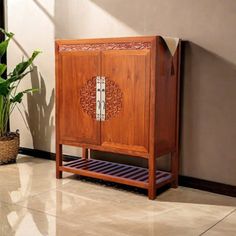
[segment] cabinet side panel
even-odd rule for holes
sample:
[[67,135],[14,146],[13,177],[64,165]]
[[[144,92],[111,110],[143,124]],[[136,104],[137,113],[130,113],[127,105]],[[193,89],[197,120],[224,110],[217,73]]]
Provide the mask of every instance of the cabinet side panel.
[[156,126],[157,131],[156,134],[156,141],[157,155],[159,156],[175,150],[176,146],[177,117],[178,95],[179,63],[178,64],[179,56],[179,47],[176,51],[175,55],[172,58],[172,56],[163,40],[160,37],[157,43],[158,50],[157,59],[157,84],[156,91],[157,89],[156,113],[157,111]]

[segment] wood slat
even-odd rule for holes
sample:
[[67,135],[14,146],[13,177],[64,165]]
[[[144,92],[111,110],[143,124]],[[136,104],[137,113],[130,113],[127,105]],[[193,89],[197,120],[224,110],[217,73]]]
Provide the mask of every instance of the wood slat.
[[[84,160],[78,160],[76,161],[72,161],[72,163],[68,163],[63,166],[67,166],[72,167],[77,166],[81,164],[84,164],[85,162]],[[86,162],[86,163],[88,163],[88,159]]]
[[148,172],[147,172],[144,174],[146,175],[137,179],[138,181],[142,181],[147,182],[148,178]]
[[124,175],[125,174],[130,173],[131,170],[132,172],[132,167],[130,168],[131,167],[127,168],[127,169],[120,172],[115,175],[115,176],[120,177]]
[[[119,168],[118,170],[113,172],[112,174],[115,176],[117,176],[117,174],[121,172],[121,171]],[[124,171],[125,171],[131,167],[127,166],[125,167],[121,167],[123,172]]]
[[93,171],[93,169],[98,169],[96,168],[101,167],[105,165],[105,163],[93,162],[95,163],[91,163],[88,167],[88,170]]
[[[89,159],[78,159],[65,164],[61,167],[61,171],[62,170],[89,177],[98,178],[105,180],[112,181],[125,184],[129,184],[136,187],[147,188],[149,179],[148,173],[148,169],[146,168],[139,167],[122,164],[111,162],[99,160]],[[156,185],[161,186],[172,181],[172,175],[168,172],[161,171],[157,170],[156,173]]]
[[135,181],[130,179],[126,179],[119,177],[120,178],[113,176],[104,174],[90,171],[79,169],[67,167],[61,166],[59,168],[60,171],[64,171],[69,172],[83,176],[87,176],[88,177],[100,179],[108,181],[113,182],[124,184],[128,184],[129,185],[146,189],[148,188],[148,184],[147,183]]
[[65,163],[64,166],[71,166],[73,164],[77,163],[77,164],[84,161],[83,159],[78,159],[76,160],[75,160],[68,162]]
[[144,171],[141,169],[137,169],[135,170],[134,170],[129,173],[122,176],[122,177],[126,178],[130,178],[131,177],[135,174],[142,172]]
[[67,167],[74,168],[78,168],[76,169],[81,168],[87,165],[88,167],[89,163],[88,161],[84,161],[86,162],[82,162],[78,164],[73,164]]
[[102,172],[101,171],[110,167],[110,164],[108,163],[104,163],[104,165],[99,166],[101,167],[95,168],[94,168],[91,170],[90,171],[98,172]]
[[111,167],[107,169],[100,172],[102,173],[113,175],[112,173],[114,172],[112,171],[119,169],[119,170],[123,168],[119,166],[111,165],[113,166],[109,166]]
[[138,173],[130,177],[132,179],[138,180],[138,179],[142,177],[147,176],[147,173],[146,173],[142,171],[141,173]]

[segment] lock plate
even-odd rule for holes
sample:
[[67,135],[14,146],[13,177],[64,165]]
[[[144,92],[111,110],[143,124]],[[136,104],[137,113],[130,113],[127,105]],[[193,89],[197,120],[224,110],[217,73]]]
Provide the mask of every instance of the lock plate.
[[100,80],[101,96],[101,121],[105,121],[106,117],[106,91],[105,78],[103,75],[101,78],[100,76]]
[[101,83],[100,76],[96,76],[96,120],[100,121],[101,119]]

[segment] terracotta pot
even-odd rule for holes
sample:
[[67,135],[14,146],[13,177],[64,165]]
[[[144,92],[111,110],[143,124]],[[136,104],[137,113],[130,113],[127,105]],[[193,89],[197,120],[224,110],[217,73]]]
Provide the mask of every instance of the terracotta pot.
[[19,141],[20,137],[18,131],[17,131],[14,133],[12,132],[3,137],[0,137],[0,165],[5,164],[11,163],[15,163],[18,154],[19,148]]

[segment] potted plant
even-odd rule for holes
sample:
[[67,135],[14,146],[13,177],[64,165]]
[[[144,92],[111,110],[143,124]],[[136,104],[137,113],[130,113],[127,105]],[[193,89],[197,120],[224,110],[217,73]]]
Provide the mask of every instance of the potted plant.
[[27,93],[31,93],[38,90],[32,88],[22,91],[18,92],[18,87],[21,81],[27,74],[31,72],[30,68],[34,60],[40,52],[35,50],[32,55],[28,60],[24,60],[17,65],[12,72],[6,74],[7,65],[2,63],[2,59],[6,52],[9,44],[14,35],[13,33],[9,33],[4,30],[0,28],[1,33],[5,34],[5,40],[0,43],[0,164],[4,164],[8,163],[15,162],[18,153],[19,145],[19,135],[18,131],[14,132],[8,132],[8,126],[9,118],[17,104],[17,103],[21,103],[23,95]]

